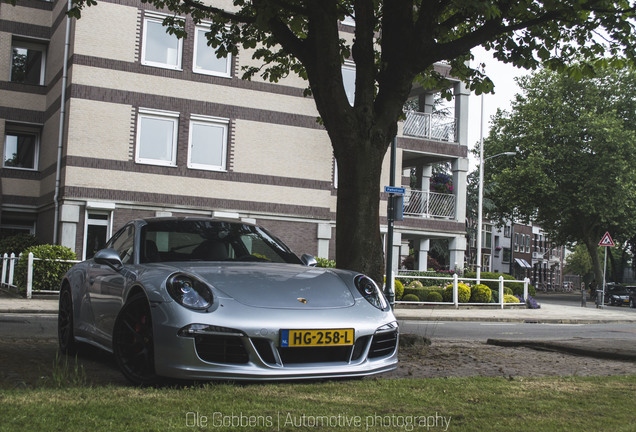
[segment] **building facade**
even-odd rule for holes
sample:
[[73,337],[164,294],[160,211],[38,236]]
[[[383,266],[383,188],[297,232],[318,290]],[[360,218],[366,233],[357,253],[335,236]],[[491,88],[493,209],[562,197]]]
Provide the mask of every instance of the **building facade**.
[[[221,59],[205,41],[206,26],[197,26],[186,16],[187,39],[179,39],[166,33],[161,21],[168,15],[139,0],[99,0],[98,5],[86,9],[79,20],[66,18],[66,1],[20,0],[16,6],[0,2],[0,131],[3,160],[0,170],[0,228],[2,237],[24,231],[35,234],[43,241],[71,247],[81,259],[91,257],[118,228],[131,218],[166,215],[204,215],[253,221],[270,229],[297,252],[334,259],[337,171],[328,135],[319,122],[313,99],[303,95],[307,82],[291,76],[275,84],[256,79],[247,81],[240,79],[242,67],[255,65],[249,50]],[[463,267],[465,244],[465,206],[467,159],[468,92],[462,84],[455,83],[452,115],[439,116],[434,113],[434,92],[414,88],[412,97],[420,103],[398,127],[396,173],[416,170],[423,181],[420,188],[407,187],[404,221],[397,223],[394,244],[397,267],[401,246],[407,241],[416,242],[420,252],[420,268],[425,268],[429,240],[433,238],[448,241],[453,266]],[[451,193],[439,194],[426,189],[433,164],[449,164],[456,187]],[[355,65],[343,65],[345,85],[352,90]],[[353,27],[343,22],[340,27],[344,37],[352,38]],[[384,184],[389,185],[389,157],[385,158]],[[438,71],[448,74],[448,66],[438,65]],[[386,195],[381,202],[386,215]]]

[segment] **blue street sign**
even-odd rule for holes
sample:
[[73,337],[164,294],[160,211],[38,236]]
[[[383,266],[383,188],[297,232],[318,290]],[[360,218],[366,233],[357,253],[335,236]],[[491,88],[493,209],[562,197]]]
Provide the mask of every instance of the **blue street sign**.
[[384,193],[399,194],[405,194],[405,188],[401,187],[385,186],[384,191],[386,192]]

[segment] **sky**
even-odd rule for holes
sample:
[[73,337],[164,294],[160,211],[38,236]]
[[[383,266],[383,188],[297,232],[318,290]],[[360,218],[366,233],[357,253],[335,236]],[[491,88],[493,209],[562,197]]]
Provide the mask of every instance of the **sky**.
[[[511,65],[503,63],[493,58],[491,54],[480,47],[472,50],[475,57],[474,64],[478,64],[484,62],[486,65],[486,73],[495,84],[495,93],[484,95],[484,105],[483,122],[484,126],[483,133],[484,139],[488,134],[490,117],[495,114],[498,108],[505,110],[510,110],[510,103],[513,99],[515,94],[519,93],[519,89],[513,78],[529,73],[526,70],[517,68]],[[478,96],[471,94],[469,101],[469,120],[468,145],[469,151],[475,148],[480,139],[481,113],[481,100],[482,96]],[[470,160],[470,171],[476,169],[477,163],[476,159],[469,154]]]

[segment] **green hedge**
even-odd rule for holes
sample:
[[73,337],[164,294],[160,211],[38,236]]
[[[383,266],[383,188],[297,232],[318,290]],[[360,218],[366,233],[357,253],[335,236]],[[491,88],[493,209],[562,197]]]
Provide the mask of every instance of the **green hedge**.
[[33,252],[34,258],[42,258],[42,262],[34,260],[33,271],[33,283],[32,287],[33,291],[46,290],[59,290],[61,281],[63,276],[74,263],[69,263],[53,261],[57,259],[64,260],[76,260],[76,255],[72,250],[66,247],[54,245],[31,246],[24,251],[16,266],[15,283],[21,291],[26,291],[27,279],[28,254]]
[[404,290],[404,298],[408,295],[414,295],[418,297],[420,301],[424,302],[435,301],[442,301],[440,300],[431,300],[431,293],[437,293],[441,299],[443,289],[436,287],[430,287],[412,288],[406,287]]
[[38,245],[41,243],[37,237],[31,234],[26,233],[22,233],[9,237],[3,238],[0,242],[0,256],[3,256],[5,253],[10,256],[12,252],[17,256],[29,247]]

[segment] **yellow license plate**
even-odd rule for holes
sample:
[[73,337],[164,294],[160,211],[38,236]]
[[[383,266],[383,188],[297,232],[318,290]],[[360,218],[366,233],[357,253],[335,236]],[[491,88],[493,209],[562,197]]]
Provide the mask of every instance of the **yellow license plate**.
[[321,329],[319,330],[281,330],[281,347],[308,347],[331,346],[342,346],[353,345],[354,339],[354,329]]

